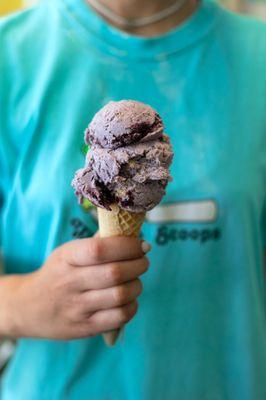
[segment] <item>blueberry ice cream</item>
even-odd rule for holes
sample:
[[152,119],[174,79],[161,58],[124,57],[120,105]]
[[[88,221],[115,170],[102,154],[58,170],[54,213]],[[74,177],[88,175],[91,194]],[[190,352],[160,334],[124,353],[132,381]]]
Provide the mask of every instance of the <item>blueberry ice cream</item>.
[[168,136],[164,134],[164,128],[162,120],[158,113],[151,107],[140,102],[129,100],[124,100],[116,102],[110,102],[95,115],[85,132],[85,142],[91,146],[87,154],[85,167],[77,171],[72,184],[81,203],[85,197],[96,206],[109,210],[111,204],[117,204],[120,208],[132,212],[145,212],[155,207],[161,200],[165,193],[165,189],[170,179],[169,167],[172,161],[173,155]]

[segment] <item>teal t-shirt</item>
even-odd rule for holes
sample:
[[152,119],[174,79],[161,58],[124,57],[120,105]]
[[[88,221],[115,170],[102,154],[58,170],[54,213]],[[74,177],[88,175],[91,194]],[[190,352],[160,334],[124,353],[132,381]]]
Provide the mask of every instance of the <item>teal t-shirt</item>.
[[70,184],[74,171],[84,164],[83,131],[97,110],[110,100],[135,99],[153,105],[161,114],[174,149],[175,156],[171,171],[173,179],[161,204],[147,215],[142,234],[153,246],[150,256],[151,268],[143,278],[144,290],[137,315],[126,327],[124,339],[114,348],[106,348],[101,337],[72,341],[20,339],[14,355],[3,377],[2,400],[266,400],[266,358],[265,281],[263,273],[263,251],[266,241],[266,24],[232,14],[211,1],[203,0],[195,14],[179,27],[161,37],[145,38],[131,36],[109,26],[81,0],[55,0],[43,2],[37,7],[2,20],[0,24],[0,100],[1,122],[0,145],[1,237],[6,273],[24,273],[38,269],[55,247],[74,238],[91,236],[98,228],[94,210],[84,210],[78,205]]

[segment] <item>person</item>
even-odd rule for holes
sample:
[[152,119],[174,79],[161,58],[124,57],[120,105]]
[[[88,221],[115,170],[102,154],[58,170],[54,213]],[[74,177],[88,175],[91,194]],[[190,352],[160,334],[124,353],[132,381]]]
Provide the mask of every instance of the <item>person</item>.
[[[1,394],[3,400],[94,400],[175,400],[253,400],[266,398],[265,370],[266,366],[265,283],[263,272],[263,254],[266,244],[266,134],[265,130],[266,88],[265,62],[266,58],[265,23],[229,12],[213,1],[133,0],[52,0],[2,20],[0,30],[1,127],[0,140],[1,236],[5,273],[0,279],[0,335],[18,339],[15,353],[3,376]],[[148,214],[142,230],[142,239],[124,238],[98,238],[95,210],[78,205],[70,184],[76,169],[84,164],[83,132],[95,113],[110,100],[135,99],[151,105],[160,113],[174,148],[173,179],[161,204]],[[123,338],[112,348],[106,348],[100,334],[128,323]],[[149,248],[150,268],[146,255]]]

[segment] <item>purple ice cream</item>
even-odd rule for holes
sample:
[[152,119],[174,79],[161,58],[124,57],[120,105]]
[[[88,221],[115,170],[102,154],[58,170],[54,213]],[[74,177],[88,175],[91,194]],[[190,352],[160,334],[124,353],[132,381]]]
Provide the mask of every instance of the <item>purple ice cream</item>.
[[116,102],[110,102],[97,113],[92,120],[88,128],[85,132],[85,141],[87,144],[98,145],[104,148],[113,149],[139,142],[149,141],[161,137],[163,132],[163,124],[161,119],[157,112],[149,106],[139,102],[130,100],[123,100]]
[[85,142],[91,146],[87,154],[85,168],[77,170],[72,184],[81,203],[85,197],[89,199],[95,206],[110,209],[111,204],[117,204],[121,208],[133,212],[145,212],[155,207],[161,200],[164,194],[167,183],[171,180],[169,169],[173,156],[172,149],[168,138],[163,132],[164,128],[162,120],[158,113],[149,106],[139,102],[130,100],[124,100],[117,102],[110,102],[96,114],[85,133]]

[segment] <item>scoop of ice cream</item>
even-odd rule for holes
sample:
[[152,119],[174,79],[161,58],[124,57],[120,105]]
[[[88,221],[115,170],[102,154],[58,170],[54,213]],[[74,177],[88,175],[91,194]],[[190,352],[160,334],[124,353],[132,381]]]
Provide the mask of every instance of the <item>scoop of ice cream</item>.
[[86,166],[83,170],[79,170],[74,179],[73,184],[80,199],[84,197],[90,199],[91,202],[100,207],[108,208],[113,203],[118,204],[121,208],[136,212],[141,212],[149,210],[155,207],[160,201],[165,192],[165,188],[170,178],[169,167],[171,163],[173,155],[168,138],[164,135],[161,139],[143,143],[136,144],[113,150],[94,147],[88,152]]
[[95,115],[85,133],[85,142],[88,144],[98,145],[104,148],[114,149],[141,141],[146,141],[158,138],[163,134],[163,124],[161,119],[157,112],[149,106],[137,101],[129,100],[123,100],[117,102],[111,101],[99,111]]
[[[150,107],[138,102],[125,100],[117,103],[111,102],[95,115],[101,115],[103,131],[97,124],[97,133],[91,141],[92,145],[87,154],[85,168],[78,170],[72,183],[81,202],[85,197],[97,206],[109,209],[111,204],[116,203],[123,209],[133,212],[144,212],[152,209],[160,202],[165,192],[166,186],[170,179],[169,168],[173,158],[173,154],[169,139],[162,131],[163,127],[160,116]],[[150,131],[146,131],[145,136],[134,136],[134,132],[141,132],[133,129],[138,124],[144,123],[144,115],[153,115],[155,119],[147,118],[150,122]],[[107,135],[106,126],[106,121],[102,116],[111,114],[117,118],[117,132],[115,123],[112,124],[112,134]],[[119,146],[114,148],[109,147],[115,137],[119,142]],[[160,121],[160,128],[155,129],[153,121]],[[142,117],[138,123],[136,114]],[[131,143],[126,145],[121,145],[124,141]],[[133,115],[131,120],[128,114]],[[133,106],[133,114],[130,113]],[[106,132],[101,136],[100,132]],[[101,143],[97,138],[101,138]],[[111,109],[109,114],[108,107]]]

